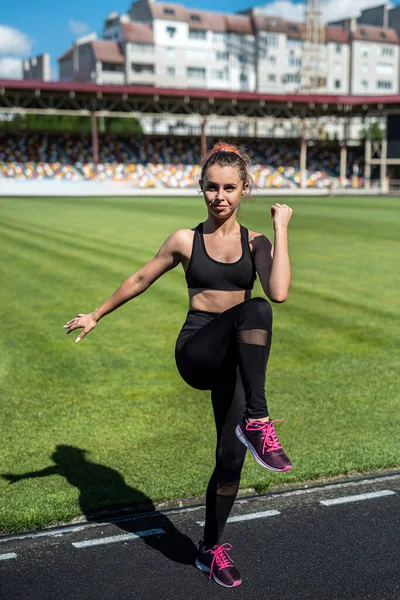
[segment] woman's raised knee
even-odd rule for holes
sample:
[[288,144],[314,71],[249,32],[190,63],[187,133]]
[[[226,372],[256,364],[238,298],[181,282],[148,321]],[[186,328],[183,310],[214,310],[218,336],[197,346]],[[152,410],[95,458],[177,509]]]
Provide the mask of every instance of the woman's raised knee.
[[272,308],[269,302],[263,298],[256,297],[246,301],[244,304],[244,308],[246,328],[263,329],[270,331],[272,330]]

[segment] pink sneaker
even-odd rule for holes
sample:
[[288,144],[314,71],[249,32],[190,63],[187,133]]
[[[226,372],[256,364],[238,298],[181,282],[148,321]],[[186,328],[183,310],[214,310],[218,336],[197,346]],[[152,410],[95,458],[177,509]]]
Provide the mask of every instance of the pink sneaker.
[[221,545],[213,545],[209,550],[204,550],[202,542],[199,542],[199,546],[195,566],[204,572],[209,573],[209,577],[221,586],[230,588],[239,586],[242,581],[240,573],[233,565],[227,551],[232,549],[231,545],[226,543]]
[[245,417],[241,424],[237,425],[235,432],[240,441],[249,449],[256,461],[264,467],[276,471],[286,471],[291,469],[292,465],[285,453],[277,437],[274,426],[274,423],[284,420],[283,419],[265,422],[259,421],[249,422]]

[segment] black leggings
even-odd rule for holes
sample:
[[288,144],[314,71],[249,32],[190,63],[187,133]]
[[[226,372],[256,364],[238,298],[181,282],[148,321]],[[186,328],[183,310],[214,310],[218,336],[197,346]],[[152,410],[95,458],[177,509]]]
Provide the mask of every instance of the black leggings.
[[189,311],[176,343],[175,356],[177,368],[183,379],[193,388],[210,390],[217,432],[216,465],[207,488],[206,503],[206,522],[204,536],[204,545],[211,546],[218,543],[237,494],[246,448],[236,437],[235,428],[245,414],[253,419],[268,416],[265,394],[266,369],[270,350],[272,327],[272,310],[267,300],[254,297],[221,313],[193,310]]

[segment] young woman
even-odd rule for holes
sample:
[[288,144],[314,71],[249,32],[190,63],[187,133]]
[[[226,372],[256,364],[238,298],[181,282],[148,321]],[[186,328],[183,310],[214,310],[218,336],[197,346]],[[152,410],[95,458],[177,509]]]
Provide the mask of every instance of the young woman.
[[228,553],[230,544],[220,544],[220,538],[237,494],[245,454],[247,448],[261,466],[277,471],[285,471],[291,468],[291,464],[279,442],[274,427],[275,421],[269,419],[265,395],[266,369],[271,345],[272,325],[272,311],[267,299],[250,297],[257,273],[265,294],[273,303],[286,301],[290,285],[290,267],[288,251],[288,226],[293,210],[285,204],[274,204],[271,209],[274,231],[274,246],[263,234],[248,230],[237,222],[237,213],[242,197],[249,192],[251,185],[248,157],[235,146],[220,143],[215,146],[203,163],[200,183],[207,209],[207,219],[194,228],[177,230],[168,237],[154,258],[125,281],[108,300],[90,314],[80,314],[65,325],[67,333],[83,328],[75,342],[80,340],[92,330],[101,318],[146,290],[162,275],[181,263],[185,272],[189,298],[189,312],[178,337],[175,350],[176,364],[181,377],[195,389],[210,390],[217,431],[216,465],[207,488],[204,540],[199,543],[196,566],[224,587],[235,587],[241,584],[240,572],[233,565]]

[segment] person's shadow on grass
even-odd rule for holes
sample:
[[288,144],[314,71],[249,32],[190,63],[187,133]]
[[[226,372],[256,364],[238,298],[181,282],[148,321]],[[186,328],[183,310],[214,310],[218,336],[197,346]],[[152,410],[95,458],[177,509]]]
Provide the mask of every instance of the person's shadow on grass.
[[[13,483],[25,479],[59,475],[63,477],[80,491],[79,502],[82,512],[89,521],[106,523],[113,520],[105,516],[105,512],[114,511],[118,508],[122,509],[127,506],[135,505],[135,509],[129,510],[129,514],[136,513],[147,513],[140,518],[129,521],[116,523],[120,529],[130,533],[141,532],[147,529],[163,529],[166,534],[156,534],[148,536],[142,538],[147,546],[159,551],[169,559],[178,563],[194,565],[196,552],[196,547],[191,539],[176,529],[174,525],[165,514],[154,513],[156,509],[150,497],[139,490],[128,486],[118,471],[103,465],[87,461],[85,455],[87,450],[65,445],[58,445],[51,457],[56,464],[37,471],[20,474],[3,474],[2,477]],[[97,510],[100,506],[104,511]]]

